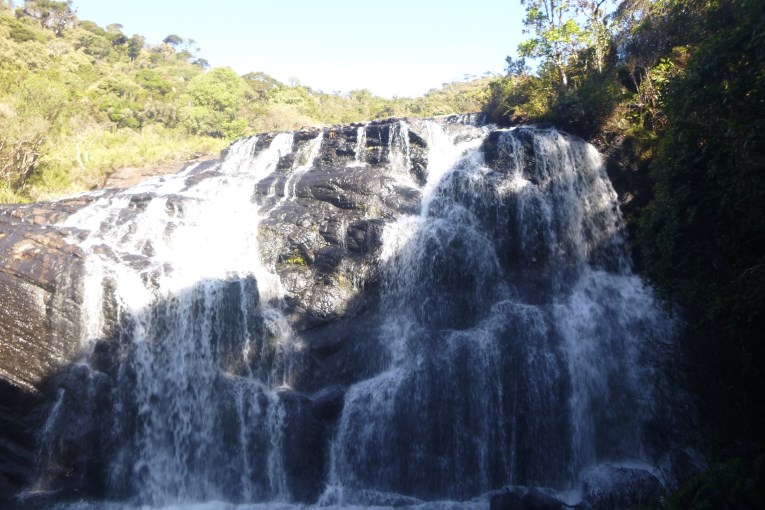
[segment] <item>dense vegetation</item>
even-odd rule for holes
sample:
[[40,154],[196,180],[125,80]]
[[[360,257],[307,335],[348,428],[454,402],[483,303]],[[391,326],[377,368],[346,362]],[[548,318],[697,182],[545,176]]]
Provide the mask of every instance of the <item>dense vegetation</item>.
[[283,84],[261,72],[239,76],[229,68],[208,69],[208,62],[196,56],[195,42],[170,33],[161,44],[149,45],[142,36],[124,34],[119,23],[105,27],[77,18],[70,1],[28,0],[16,10],[8,0],[0,0],[0,203],[45,198],[101,185],[106,175],[119,167],[148,165],[215,153],[237,138],[260,131],[298,128],[302,126],[353,122],[397,115],[430,115],[479,110],[486,97],[488,78],[445,85],[419,98],[382,99],[363,89],[342,95],[320,93],[298,84]]
[[[516,58],[508,57],[508,76],[492,82],[489,109],[495,118],[507,123],[549,121],[587,138],[607,153],[611,177],[621,189],[627,216],[637,236],[636,248],[642,272],[688,324],[688,336],[676,366],[687,366],[689,389],[697,396],[705,449],[717,460],[707,473],[665,503],[673,508],[761,508],[765,503],[765,320],[765,52],[765,3],[760,0],[625,0],[617,4],[601,1],[525,0],[529,39],[520,45]],[[532,75],[524,59],[537,58],[538,72]]]

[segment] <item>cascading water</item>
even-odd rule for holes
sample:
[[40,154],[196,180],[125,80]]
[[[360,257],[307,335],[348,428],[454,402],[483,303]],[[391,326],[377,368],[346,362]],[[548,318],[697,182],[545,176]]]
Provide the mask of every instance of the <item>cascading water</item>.
[[369,488],[427,498],[467,498],[509,482],[521,485],[572,487],[581,468],[602,459],[643,458],[639,430],[649,414],[648,380],[642,372],[641,352],[656,338],[672,334],[666,320],[639,279],[633,276],[624,250],[616,199],[594,148],[555,131],[526,128],[494,133],[496,164],[486,165],[482,152],[457,146],[431,133],[432,150],[447,158],[432,157],[419,217],[404,217],[386,227],[383,249],[382,322],[379,329],[380,342],[388,347],[380,374],[352,385],[346,397],[345,407],[332,448],[332,486],[324,496],[331,501],[351,492],[349,502],[368,503]]
[[[608,460],[645,459],[641,430],[651,413],[650,367],[642,357],[653,341],[671,337],[671,325],[629,265],[616,198],[594,148],[552,129],[523,128],[500,130],[433,121],[395,122],[348,128],[343,147],[335,130],[254,137],[235,143],[218,164],[190,167],[178,175],[151,180],[124,193],[106,194],[67,220],[88,254],[83,309],[84,361],[63,386],[44,433],[40,484],[57,477],[55,457],[71,455],[66,423],[77,412],[95,422],[96,452],[83,470],[104,497],[158,506],[216,500],[237,503],[308,501],[323,505],[373,505],[449,499],[463,501],[507,484],[572,488],[584,467]],[[362,306],[343,305],[354,342],[336,343],[345,334],[342,315],[333,326],[296,320],[311,301],[323,312],[342,298],[350,302],[362,295],[367,283],[376,297]],[[360,258],[345,263],[342,254],[371,257],[379,269],[362,278]],[[304,288],[343,287],[342,294],[319,299]],[[341,391],[336,414],[324,410],[322,397]],[[264,245],[268,236],[287,239],[279,256],[279,246]],[[427,147],[426,172],[416,171],[422,147]],[[377,203],[368,197],[373,181],[379,183]],[[92,407],[82,404],[83,395],[95,395]],[[324,329],[330,341],[310,340]],[[374,225],[385,225],[375,246]],[[323,373],[333,359],[338,373]],[[461,505],[485,507],[485,500]],[[415,195],[419,209],[407,205]]]
[[[126,192],[103,199],[68,219],[68,224],[92,231],[82,245],[89,250],[89,294],[101,298],[101,308],[85,308],[86,339],[91,349],[118,348],[118,366],[111,369],[115,381],[105,433],[110,442],[107,488],[111,494],[137,494],[138,500],[155,504],[211,499],[283,499],[288,496],[280,457],[283,410],[273,389],[290,378],[287,369],[293,338],[277,307],[281,294],[279,280],[260,263],[256,235],[260,210],[252,197],[256,184],[274,172],[281,157],[292,151],[293,135],[280,133],[260,155],[253,155],[257,137],[234,144],[214,175],[194,186],[186,186],[187,175],[149,182]],[[254,229],[240,229],[242,219],[253,222]],[[289,191],[287,182],[282,190],[286,199]]]

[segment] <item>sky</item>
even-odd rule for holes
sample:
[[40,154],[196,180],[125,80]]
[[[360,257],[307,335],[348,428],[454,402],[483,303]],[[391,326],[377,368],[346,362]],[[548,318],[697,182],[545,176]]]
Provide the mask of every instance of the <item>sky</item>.
[[294,79],[315,90],[331,93],[365,88],[382,97],[415,97],[449,82],[462,80],[466,74],[480,76],[487,72],[503,74],[506,56],[512,54],[523,37],[521,32],[523,11],[519,0],[248,0],[73,0],[79,19],[94,21],[102,27],[112,23],[122,24],[125,35],[143,35],[149,44],[158,44],[170,33],[195,40],[199,50],[196,55],[207,60],[214,67],[229,66],[241,75],[254,71],[262,71],[283,82]]

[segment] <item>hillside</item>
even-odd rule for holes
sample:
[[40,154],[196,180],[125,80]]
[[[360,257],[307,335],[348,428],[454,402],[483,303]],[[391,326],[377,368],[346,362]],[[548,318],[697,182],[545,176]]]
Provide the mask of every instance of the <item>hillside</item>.
[[194,41],[171,33],[160,44],[148,44],[143,36],[124,34],[119,23],[103,27],[77,17],[70,2],[28,0],[23,8],[14,9],[5,1],[0,9],[0,203],[44,199],[100,186],[111,172],[127,166],[142,166],[189,159],[216,153],[235,139],[252,133],[351,122],[403,115],[427,116],[480,110],[486,96],[488,79],[448,84],[419,98],[383,99],[365,90],[356,90],[344,95],[321,93],[299,84],[286,85],[259,71],[240,76],[228,68],[210,68],[207,61],[197,56]]

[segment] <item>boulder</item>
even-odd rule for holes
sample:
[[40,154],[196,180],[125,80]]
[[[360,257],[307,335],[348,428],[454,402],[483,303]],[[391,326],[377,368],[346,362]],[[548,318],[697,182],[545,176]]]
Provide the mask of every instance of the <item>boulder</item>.
[[333,422],[337,420],[342,412],[344,404],[345,390],[342,386],[336,385],[331,385],[320,390],[312,396],[312,411],[315,416],[321,420],[327,422]]
[[550,495],[540,491],[538,489],[532,488],[521,498],[520,510],[562,510],[570,508],[566,503]]
[[561,500],[549,493],[534,487],[529,488],[513,486],[508,486],[491,496],[490,501],[490,510],[565,510],[571,508],[582,508],[579,504],[572,506]]
[[490,510],[521,510],[521,501],[522,493],[511,488],[507,488],[501,492],[492,495],[490,499]]
[[627,509],[634,506],[649,504],[658,496],[662,488],[659,479],[647,469],[639,467],[629,467],[615,466],[606,464],[593,467],[584,473],[582,480],[583,501],[587,503],[593,510],[610,510]]

